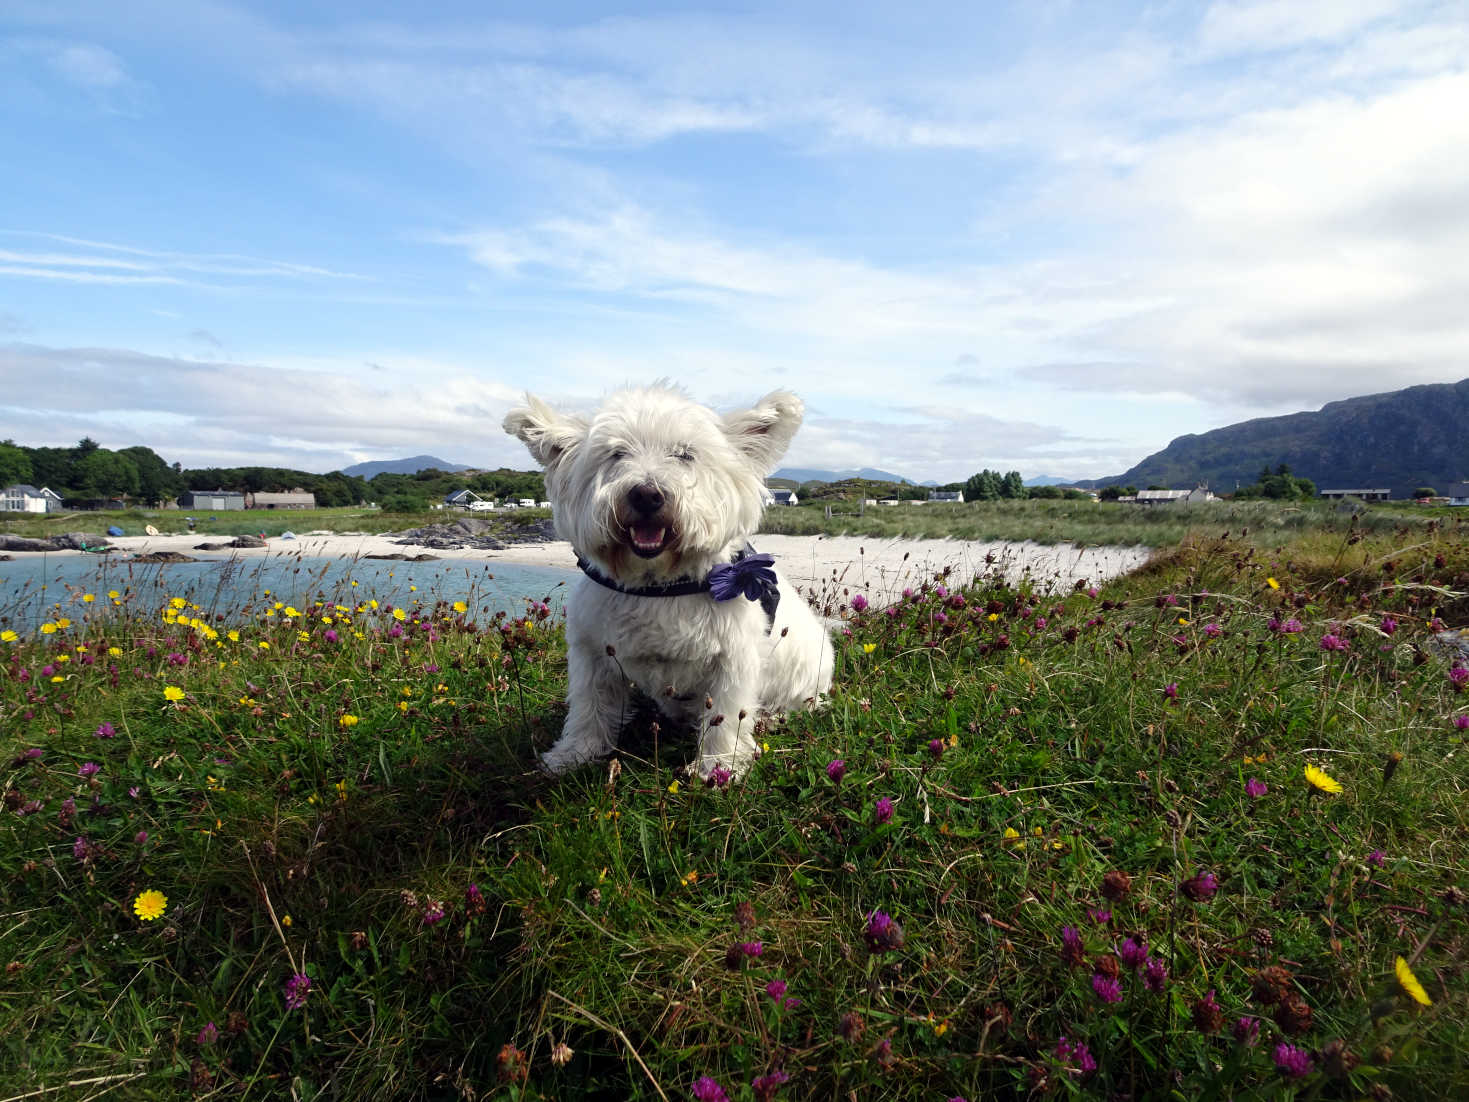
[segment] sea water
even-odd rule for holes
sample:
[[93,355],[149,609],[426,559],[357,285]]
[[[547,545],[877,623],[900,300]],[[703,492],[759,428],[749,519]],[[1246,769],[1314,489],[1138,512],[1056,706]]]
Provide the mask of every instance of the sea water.
[[240,609],[258,608],[263,600],[300,606],[319,600],[351,606],[370,600],[409,607],[415,602],[465,601],[473,618],[485,619],[497,612],[523,613],[526,600],[545,601],[559,611],[567,586],[578,574],[564,569],[476,560],[442,560],[426,562],[310,557],[292,553],[269,553],[261,556],[199,555],[194,563],[138,564],[121,555],[17,553],[12,561],[0,562],[0,626],[28,634],[45,621],[62,615],[73,619],[112,607],[111,591],[133,611],[153,612],[175,597],[229,622]]

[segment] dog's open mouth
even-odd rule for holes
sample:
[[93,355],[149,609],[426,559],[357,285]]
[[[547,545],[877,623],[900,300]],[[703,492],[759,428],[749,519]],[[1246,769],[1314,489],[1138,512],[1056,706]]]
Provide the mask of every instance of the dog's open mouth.
[[665,550],[671,541],[669,530],[664,526],[653,524],[634,524],[628,529],[629,544],[636,555],[643,558],[655,558]]

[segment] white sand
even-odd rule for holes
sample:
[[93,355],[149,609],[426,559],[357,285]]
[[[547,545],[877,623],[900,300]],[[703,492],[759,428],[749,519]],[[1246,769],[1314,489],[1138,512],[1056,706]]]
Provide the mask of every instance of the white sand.
[[[753,541],[758,550],[773,554],[783,575],[807,592],[829,591],[833,586],[864,596],[878,606],[897,598],[905,586],[915,586],[951,566],[951,582],[964,582],[991,568],[987,555],[1014,581],[1027,569],[1042,588],[1069,588],[1079,579],[1096,584],[1139,567],[1150,554],[1145,547],[1077,547],[1069,543],[1054,544],[864,538],[860,537],[759,535]],[[298,555],[310,557],[358,558],[373,554],[433,554],[441,559],[513,563],[575,570],[576,560],[569,544],[563,541],[521,544],[495,551],[473,549],[439,550],[395,542],[398,536],[307,532],[294,540],[269,539],[265,549],[234,549],[199,554],[251,557],[266,555]],[[161,550],[195,555],[194,546],[204,542],[227,542],[231,537],[199,534],[110,538],[110,542],[126,555]]]

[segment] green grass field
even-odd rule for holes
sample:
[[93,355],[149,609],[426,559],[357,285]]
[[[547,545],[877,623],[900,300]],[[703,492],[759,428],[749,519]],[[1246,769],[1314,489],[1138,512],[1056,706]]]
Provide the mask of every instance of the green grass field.
[[532,766],[565,715],[562,631],[542,606],[499,618],[428,595],[398,610],[351,589],[294,609],[266,594],[217,620],[186,606],[141,607],[126,594],[67,592],[37,634],[0,633],[0,877],[0,1099],[968,1098],[1452,1098],[1469,1096],[1469,768],[1469,681],[1433,633],[1469,622],[1469,534],[1461,527],[1321,515],[1314,525],[1197,530],[1137,573],[1096,589],[1042,594],[994,578],[934,578],[890,610],[853,610],[838,590],[817,597],[844,624],[829,704],[765,731],[767,750],[746,779],[721,790],[682,775],[694,738],[634,715],[615,764],[546,780]]

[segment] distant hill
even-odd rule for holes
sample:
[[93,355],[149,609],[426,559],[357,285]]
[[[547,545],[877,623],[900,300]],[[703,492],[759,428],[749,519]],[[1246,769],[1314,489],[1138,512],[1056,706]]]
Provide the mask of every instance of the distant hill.
[[1328,403],[1318,411],[1255,419],[1202,433],[1182,436],[1119,476],[1077,483],[1084,486],[1129,485],[1187,488],[1201,483],[1222,494],[1255,482],[1263,467],[1286,464],[1294,476],[1312,479],[1320,490],[1389,488],[1394,498],[1408,498],[1416,487],[1431,486],[1440,490],[1469,476],[1469,379],[1455,383],[1423,385]]
[[770,477],[802,483],[814,481],[827,482],[835,482],[855,478],[878,481],[913,484],[911,479],[875,468],[859,468],[839,471],[798,468],[780,468]]
[[382,473],[399,474],[415,474],[422,470],[435,469],[450,473],[476,469],[462,464],[454,464],[440,458],[428,455],[420,455],[403,459],[367,462],[353,465],[343,470],[343,474],[368,479]]
[[1075,481],[1071,479],[1052,476],[1039,476],[1024,479],[1024,485],[1028,487],[1041,486],[1064,485],[1076,485]]

